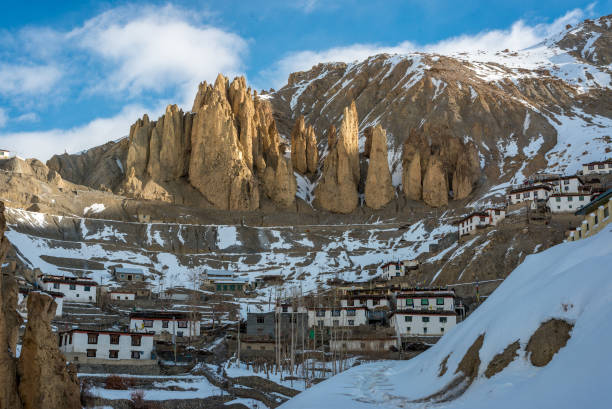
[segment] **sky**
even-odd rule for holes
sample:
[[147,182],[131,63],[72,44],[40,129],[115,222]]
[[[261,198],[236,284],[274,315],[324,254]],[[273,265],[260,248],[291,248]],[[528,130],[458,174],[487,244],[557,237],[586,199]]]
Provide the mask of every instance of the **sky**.
[[89,0],[53,2],[41,1],[3,3],[0,15],[0,149],[8,149],[22,157],[35,157],[44,161],[57,153],[74,153],[128,135],[130,124],[147,112],[152,119],[160,116],[167,105],[176,103],[185,110],[190,109],[199,81],[213,82],[219,71],[229,77],[243,74],[254,89],[282,88],[289,73],[308,69],[319,62],[360,60],[380,52],[403,53],[415,51],[450,52],[483,49],[487,50],[522,49],[537,43],[566,25],[612,13],[612,0],[588,1],[546,0],[533,1],[421,0],[358,0],[180,1],[95,1]]

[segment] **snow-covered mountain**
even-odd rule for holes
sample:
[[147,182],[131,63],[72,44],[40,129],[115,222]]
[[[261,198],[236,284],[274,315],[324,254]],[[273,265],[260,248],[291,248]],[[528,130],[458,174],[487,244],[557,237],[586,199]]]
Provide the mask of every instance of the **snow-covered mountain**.
[[609,347],[612,336],[612,321],[605,318],[612,314],[612,278],[609,267],[612,262],[612,225],[587,240],[557,245],[541,253],[529,256],[468,319],[455,327],[428,351],[408,361],[386,361],[358,366],[315,386],[283,405],[282,409],[315,408],[488,408],[609,408],[609,380],[612,375],[612,351]]

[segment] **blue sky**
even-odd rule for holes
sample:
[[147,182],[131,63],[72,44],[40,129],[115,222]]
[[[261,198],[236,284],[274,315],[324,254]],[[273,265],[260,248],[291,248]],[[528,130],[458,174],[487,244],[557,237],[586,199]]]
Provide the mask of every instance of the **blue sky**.
[[444,0],[414,1],[299,0],[293,1],[182,1],[168,2],[112,1],[104,2],[83,0],[55,2],[43,1],[5,3],[0,14],[0,148],[8,148],[21,156],[48,159],[53,153],[74,152],[127,135],[130,124],[146,112],[156,118],[170,102],[189,110],[198,81],[213,81],[219,71],[231,76],[245,74],[250,85],[257,89],[283,86],[289,72],[307,69],[320,61],[350,61],[381,52],[437,51],[442,53],[466,48],[487,49],[520,49],[533,44],[568,23],[612,13],[612,1],[487,1],[465,0],[461,2]]

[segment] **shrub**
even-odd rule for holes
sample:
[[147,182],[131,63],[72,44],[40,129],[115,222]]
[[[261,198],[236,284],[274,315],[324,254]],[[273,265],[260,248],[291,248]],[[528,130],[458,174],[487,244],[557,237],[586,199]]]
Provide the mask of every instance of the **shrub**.
[[91,390],[92,386],[91,382],[88,380],[82,380],[80,384],[80,399],[82,407],[90,407],[94,405],[94,401],[96,397]]
[[111,375],[106,378],[105,383],[105,389],[118,390],[127,390],[128,388],[128,384],[125,379],[119,376],[115,375]]

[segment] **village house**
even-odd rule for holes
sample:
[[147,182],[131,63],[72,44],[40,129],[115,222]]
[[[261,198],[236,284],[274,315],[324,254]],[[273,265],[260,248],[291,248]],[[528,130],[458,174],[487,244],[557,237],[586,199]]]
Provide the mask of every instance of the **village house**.
[[387,352],[397,347],[398,341],[396,337],[387,336],[369,337],[354,337],[352,336],[346,339],[332,339],[329,341],[330,351],[356,353],[378,353]]
[[213,282],[214,288],[217,292],[223,292],[240,293],[244,291],[246,287],[247,283],[245,280],[235,279],[229,280],[216,280]]
[[64,276],[55,276],[47,275],[42,277],[42,286],[45,290],[50,291],[59,292],[64,294],[64,301],[85,302],[95,303],[98,283],[90,279]]
[[403,292],[395,296],[395,306],[396,310],[424,310],[447,311],[455,311],[455,294],[453,290],[432,290],[425,289],[421,290],[412,290]]
[[406,310],[402,311],[399,310],[392,313],[390,319],[390,326],[396,330],[396,333],[402,337],[421,336],[443,336],[446,332],[457,324],[457,314],[453,311],[419,311],[415,310],[411,311]]
[[459,234],[461,236],[475,233],[480,228],[484,228],[497,225],[502,220],[505,218],[506,210],[502,208],[488,208],[481,211],[474,212],[453,223],[458,226]]
[[150,361],[156,359],[153,350],[153,334],[137,334],[129,332],[113,331],[100,331],[80,329],[73,329],[59,333],[59,348],[66,357],[68,361],[82,363],[108,363],[112,362],[123,363],[135,360],[144,361]]
[[405,268],[403,262],[399,261],[393,262],[388,262],[384,264],[380,267],[382,271],[382,278],[386,280],[390,280],[391,278],[396,277],[405,276]]
[[582,165],[582,175],[599,174],[612,174],[612,158],[602,161],[598,161],[585,164]]
[[368,294],[361,294],[359,295],[352,295],[347,298],[340,301],[342,307],[362,307],[364,306],[370,309],[381,307],[385,307],[389,308],[390,304],[388,297],[384,295]]
[[108,291],[108,292],[110,299],[116,301],[134,301],[136,298],[136,292],[134,291],[118,289],[112,289]]
[[574,175],[567,176],[561,176],[554,178],[549,179],[545,179],[543,182],[548,184],[552,186],[554,193],[579,193],[584,190],[584,184],[578,176]]
[[115,280],[123,282],[141,282],[145,280],[145,273],[140,269],[135,268],[113,267],[112,270]]
[[612,188],[594,198],[593,200],[575,212],[575,215],[581,216],[585,216],[579,227],[572,231],[570,231],[567,240],[570,241],[576,241],[593,235],[600,231],[609,224],[612,219],[610,215],[612,212]]
[[509,204],[513,205],[525,202],[528,202],[536,200],[547,200],[551,193],[552,187],[546,184],[540,184],[536,185],[528,185],[513,189],[508,193],[507,200]]
[[581,207],[590,202],[590,196],[583,193],[553,193],[549,198],[547,204],[552,213],[557,213],[574,212]]
[[11,155],[9,150],[0,149],[0,160],[7,159],[9,159]]
[[[247,312],[247,335],[252,336],[267,337],[274,340],[278,330],[281,338],[290,338],[292,329],[296,330],[294,333],[298,338],[307,334],[308,328],[308,315],[306,309],[301,309],[295,312],[287,310],[288,311],[252,312]],[[277,326],[280,320],[280,327]]]
[[367,310],[368,311],[367,307],[318,307],[316,308],[308,308],[308,326],[312,327],[316,326],[321,328],[324,327],[353,327],[368,324]]
[[274,339],[268,337],[254,336],[250,336],[246,336],[241,338],[240,343],[240,350],[243,357],[273,357],[275,352],[276,343]]
[[[22,312],[27,314],[27,298],[29,293],[37,290],[30,288],[20,287],[18,297],[18,309]],[[50,295],[57,304],[55,315],[57,317],[61,317],[63,313],[63,304],[64,294],[60,292],[55,291],[51,291],[45,290],[44,293]]]
[[231,280],[236,278],[236,273],[224,270],[218,270],[206,269],[202,277],[204,284],[212,284],[218,280]]
[[141,333],[149,333],[157,335],[165,333],[181,337],[196,336],[200,336],[200,328],[201,314],[197,312],[177,311],[138,311],[130,313],[130,327],[131,331]]

